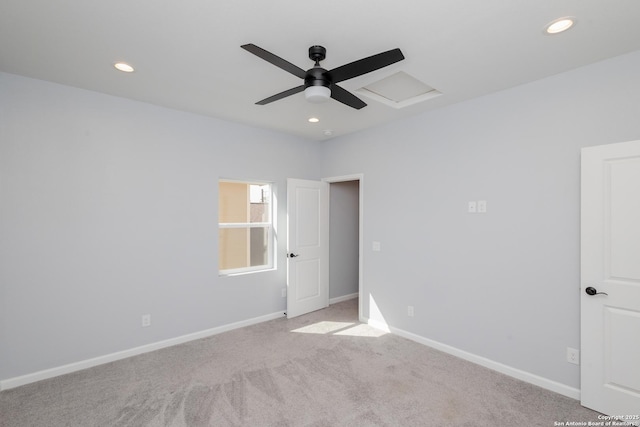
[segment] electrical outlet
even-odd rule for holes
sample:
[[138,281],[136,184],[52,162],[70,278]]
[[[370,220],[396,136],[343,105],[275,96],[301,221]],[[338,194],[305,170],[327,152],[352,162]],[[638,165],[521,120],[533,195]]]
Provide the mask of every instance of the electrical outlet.
[[477,212],[480,213],[486,213],[487,211],[487,201],[485,200],[481,200],[477,201]]
[[151,324],[151,315],[149,314],[144,314],[143,316],[142,314],[141,324],[142,322],[142,327],[149,327]]
[[412,306],[408,306],[407,313],[409,317],[414,317],[414,307]]
[[287,288],[282,288],[281,291],[281,296],[282,298],[286,298],[287,296]]
[[573,348],[567,347],[567,361],[570,363],[578,365],[580,364],[580,354],[579,350]]

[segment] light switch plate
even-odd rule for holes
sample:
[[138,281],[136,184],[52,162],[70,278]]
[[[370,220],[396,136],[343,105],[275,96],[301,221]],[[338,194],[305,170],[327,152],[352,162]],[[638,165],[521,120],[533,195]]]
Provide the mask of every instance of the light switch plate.
[[476,201],[469,201],[468,204],[468,212],[471,213],[476,213],[477,211],[477,205]]
[[143,314],[141,318],[141,326],[143,327],[147,327],[151,326],[151,315],[149,314]]

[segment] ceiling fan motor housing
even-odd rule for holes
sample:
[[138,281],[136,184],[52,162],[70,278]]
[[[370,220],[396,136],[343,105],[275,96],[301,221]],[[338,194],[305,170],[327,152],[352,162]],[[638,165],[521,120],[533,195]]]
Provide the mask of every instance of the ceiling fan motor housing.
[[306,72],[305,81],[305,88],[312,86],[324,86],[330,89],[331,83],[330,79],[323,74],[328,71],[319,66],[315,66]]

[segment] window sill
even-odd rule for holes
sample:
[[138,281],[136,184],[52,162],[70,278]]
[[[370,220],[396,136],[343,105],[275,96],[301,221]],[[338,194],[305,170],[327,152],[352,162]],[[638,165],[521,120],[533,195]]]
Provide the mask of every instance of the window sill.
[[254,270],[236,271],[223,272],[219,272],[218,276],[221,277],[231,277],[247,275],[259,273],[263,273],[278,270],[274,267],[269,267],[271,268],[263,268]]

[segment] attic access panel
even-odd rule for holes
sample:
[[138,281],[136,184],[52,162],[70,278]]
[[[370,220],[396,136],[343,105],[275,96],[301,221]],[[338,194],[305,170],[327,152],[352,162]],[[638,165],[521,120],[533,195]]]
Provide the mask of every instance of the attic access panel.
[[394,108],[401,108],[431,99],[442,94],[442,93],[410,75],[402,71],[400,71],[355,91],[359,94],[363,95]]

